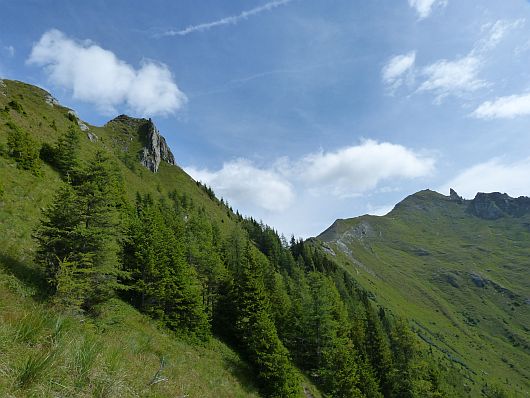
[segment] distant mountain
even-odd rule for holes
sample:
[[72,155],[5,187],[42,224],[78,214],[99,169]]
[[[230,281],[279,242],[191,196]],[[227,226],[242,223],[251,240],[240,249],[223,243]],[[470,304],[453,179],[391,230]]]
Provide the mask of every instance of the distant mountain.
[[446,196],[426,189],[410,196],[395,206],[390,213],[382,217],[366,216],[336,221],[318,237],[329,256],[337,261],[367,289],[373,293],[377,302],[412,320],[417,334],[434,349],[460,364],[467,374],[469,383],[477,385],[495,379],[503,383],[520,396],[529,396],[530,385],[530,197],[513,198],[502,193],[478,193],[473,200],[464,200],[453,190]]

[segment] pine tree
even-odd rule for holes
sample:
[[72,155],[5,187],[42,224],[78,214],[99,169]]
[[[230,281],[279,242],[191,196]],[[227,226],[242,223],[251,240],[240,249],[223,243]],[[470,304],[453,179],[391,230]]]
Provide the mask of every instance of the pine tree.
[[209,327],[201,298],[201,291],[195,270],[186,263],[183,242],[183,228],[180,229],[180,234],[173,228],[177,228],[175,215],[167,208],[162,205],[156,206],[150,197],[138,197],[136,214],[131,218],[122,252],[124,267],[130,274],[131,291],[129,295],[140,309],[154,317],[162,320],[169,327],[175,330],[185,331],[201,338],[206,338],[209,334]]
[[[83,280],[84,291],[81,297],[73,301],[82,302],[83,309],[93,309],[95,305],[107,299],[118,289],[123,288],[117,279],[126,275],[120,269],[117,256],[118,246],[117,241],[119,237],[117,201],[118,196],[115,174],[110,167],[107,159],[99,152],[93,161],[84,169],[79,172],[74,185],[68,185],[60,191],[51,205],[44,213],[44,218],[37,230],[35,236],[39,244],[36,260],[45,267],[52,293],[57,293],[60,287],[68,286],[74,283],[71,279],[78,277]],[[62,290],[62,294],[69,292],[79,296],[79,292],[74,289],[67,288]]]
[[405,398],[411,398],[415,396],[414,387],[414,380],[419,377],[415,368],[415,364],[417,355],[417,349],[416,342],[410,330],[403,320],[398,319],[391,328],[391,341],[393,357],[393,363],[395,364],[394,385],[394,395]]
[[213,316],[213,309],[218,296],[219,284],[227,277],[227,271],[221,259],[219,243],[217,235],[218,231],[207,218],[204,212],[196,212],[189,217],[186,223],[185,234],[186,257],[188,264],[196,270],[202,285],[202,298],[204,307],[206,308],[209,316]]
[[[299,381],[296,372],[290,362],[289,353],[278,337],[276,329],[270,315],[263,282],[263,268],[267,260],[258,256],[251,247],[250,243],[247,239],[243,247],[238,246],[227,255],[231,262],[230,268],[234,270],[235,276],[234,280],[233,299],[235,306],[235,331],[239,344],[256,371],[262,389],[269,397],[293,397],[298,395]],[[236,232],[231,240],[240,243],[245,241],[241,234]]]
[[44,267],[48,282],[52,293],[57,291],[58,280],[58,275],[61,269],[60,262],[76,262],[81,260],[82,254],[81,248],[82,244],[82,237],[80,232],[80,228],[82,219],[79,209],[78,197],[71,185],[65,184],[56,195],[51,205],[44,211],[41,223],[36,231],[35,235],[38,245],[36,257],[36,261]]
[[80,144],[80,138],[79,133],[75,127],[72,124],[65,133],[61,134],[53,151],[53,163],[62,174],[66,176],[78,167],[78,155]]
[[29,133],[11,122],[7,122],[6,124],[9,128],[7,142],[8,155],[13,158],[21,169],[32,171],[36,175],[40,175],[41,164],[39,156],[39,149],[36,142],[32,138]]
[[393,389],[394,371],[392,361],[392,357],[387,337],[383,329],[381,322],[372,305],[368,301],[366,311],[365,338],[365,342],[367,357],[370,361],[373,369],[379,381],[381,391],[385,397],[391,396]]
[[91,278],[91,293],[86,304],[90,308],[107,299],[117,290],[125,287],[118,281],[127,275],[121,269],[118,257],[119,245],[118,241],[121,239],[120,220],[118,207],[121,195],[120,176],[108,157],[101,152],[97,152],[92,161],[75,176],[74,187],[79,199],[79,208],[83,227],[80,231],[83,238],[82,252],[93,254],[93,272]]

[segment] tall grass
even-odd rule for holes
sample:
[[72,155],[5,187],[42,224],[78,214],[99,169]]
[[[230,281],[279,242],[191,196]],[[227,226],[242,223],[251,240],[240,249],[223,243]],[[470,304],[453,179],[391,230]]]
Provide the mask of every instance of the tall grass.
[[73,369],[76,375],[77,383],[78,386],[83,386],[88,383],[91,371],[101,350],[100,343],[92,336],[85,336],[75,351],[73,361]]
[[17,371],[16,380],[16,385],[21,388],[26,388],[38,381],[48,374],[55,356],[55,351],[38,351],[36,352],[31,352]]

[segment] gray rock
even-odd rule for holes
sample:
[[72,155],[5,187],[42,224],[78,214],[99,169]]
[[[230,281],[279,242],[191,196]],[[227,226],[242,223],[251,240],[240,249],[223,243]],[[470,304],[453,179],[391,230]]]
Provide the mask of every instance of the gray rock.
[[97,142],[99,138],[97,135],[89,131],[88,130],[87,135],[88,139],[92,142]]
[[475,285],[476,287],[483,288],[486,286],[487,282],[488,281],[480,276],[480,275],[473,273],[470,275],[472,281]]
[[50,94],[47,94],[45,98],[45,102],[49,105],[52,106],[56,106],[60,105],[59,101],[54,97]]
[[[90,129],[89,128],[79,117],[75,111],[69,109],[68,114],[74,116],[81,131],[86,132]],[[91,137],[89,135],[89,139],[92,141]],[[97,136],[94,135],[96,138],[97,141]]]
[[86,132],[90,129],[89,128],[85,123],[78,119],[78,125],[79,127],[82,131]]
[[463,203],[463,198],[457,194],[457,193],[454,189],[450,188],[450,194],[449,196],[451,201],[453,201],[459,203]]
[[157,172],[159,168],[160,163],[162,160],[172,165],[176,165],[174,157],[165,140],[150,118],[145,125],[141,129],[143,134],[145,134],[146,146],[141,150],[140,159],[141,163],[147,168],[153,172]]

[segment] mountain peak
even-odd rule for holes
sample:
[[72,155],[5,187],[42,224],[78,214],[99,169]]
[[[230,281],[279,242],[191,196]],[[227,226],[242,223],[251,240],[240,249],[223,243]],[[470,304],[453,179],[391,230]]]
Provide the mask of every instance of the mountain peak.
[[143,118],[136,118],[123,114],[111,120],[106,124],[117,124],[129,129],[136,131],[143,146],[140,152],[140,163],[154,173],[158,171],[161,161],[164,161],[172,165],[176,165],[175,159],[164,137],[162,136],[151,118],[147,119]]

